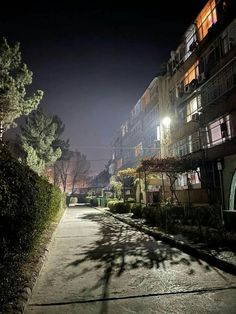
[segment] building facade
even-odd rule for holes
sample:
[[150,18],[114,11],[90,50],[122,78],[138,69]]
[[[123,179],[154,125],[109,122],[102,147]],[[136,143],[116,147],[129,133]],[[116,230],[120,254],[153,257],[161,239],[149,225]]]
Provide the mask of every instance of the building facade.
[[193,193],[194,201],[200,200],[204,202],[220,202],[223,197],[223,209],[235,209],[235,185],[236,145],[236,26],[235,1],[223,1],[209,0],[185,33],[182,41],[176,50],[171,52],[171,57],[168,63],[169,109],[172,117],[171,138],[169,149],[171,155],[180,157],[189,155],[195,158],[200,158],[205,162],[205,166],[201,168],[201,181],[197,175],[183,174],[178,178],[177,190],[183,191],[182,196],[186,198],[187,193],[184,192],[191,183],[191,188],[197,190]]
[[[179,175],[176,186],[180,201],[188,202],[191,193],[191,202],[198,203],[221,203],[224,210],[236,210],[236,70],[236,0],[209,0],[183,35],[180,43],[176,50],[171,51],[165,74],[154,79],[131,112],[129,118],[121,127],[113,141],[113,161],[116,170],[136,166],[140,159],[146,156],[156,156],[162,158],[169,156],[197,158],[202,161],[199,171],[201,175],[193,172]],[[169,117],[170,125],[166,126],[162,122],[164,117]]]
[[112,157],[112,163],[110,167],[113,172],[118,170],[137,166],[142,157],[160,156],[160,132],[159,109],[159,103],[158,78],[154,78],[136,104],[130,112],[128,120],[122,124],[113,140],[112,145],[113,150]]

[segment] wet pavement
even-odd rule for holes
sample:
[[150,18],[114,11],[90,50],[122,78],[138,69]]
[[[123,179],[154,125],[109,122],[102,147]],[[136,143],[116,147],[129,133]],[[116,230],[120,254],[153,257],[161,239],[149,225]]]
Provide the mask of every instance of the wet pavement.
[[132,228],[110,216],[90,207],[78,206],[67,210],[59,224],[49,249],[47,258],[41,271],[32,295],[25,310],[25,314],[32,313],[123,313],[236,313],[236,277],[211,266],[202,260],[193,257],[181,251]]

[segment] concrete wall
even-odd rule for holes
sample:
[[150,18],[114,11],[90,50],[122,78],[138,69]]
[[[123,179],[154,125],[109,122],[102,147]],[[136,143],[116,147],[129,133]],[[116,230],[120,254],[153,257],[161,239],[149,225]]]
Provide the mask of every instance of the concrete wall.
[[189,202],[192,204],[207,204],[208,202],[208,195],[206,189],[190,189],[189,191],[186,189],[182,190],[176,190],[176,193],[178,198],[181,203],[188,204]]

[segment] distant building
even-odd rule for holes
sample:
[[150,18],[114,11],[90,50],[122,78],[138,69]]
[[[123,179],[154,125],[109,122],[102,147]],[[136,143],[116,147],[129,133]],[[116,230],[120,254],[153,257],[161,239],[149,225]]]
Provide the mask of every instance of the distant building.
[[139,100],[130,112],[128,120],[123,123],[114,138],[112,144],[113,151],[111,168],[113,172],[125,168],[137,166],[141,158],[148,156],[160,156],[160,140],[159,136],[160,132],[159,107],[158,78],[154,78]]

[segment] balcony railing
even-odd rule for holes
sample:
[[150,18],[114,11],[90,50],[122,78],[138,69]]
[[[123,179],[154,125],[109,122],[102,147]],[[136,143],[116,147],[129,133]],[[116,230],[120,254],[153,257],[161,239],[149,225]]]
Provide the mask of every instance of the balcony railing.
[[234,87],[236,86],[236,58],[234,58],[217,73],[204,84],[201,88],[201,104],[203,108],[215,102],[222,96],[225,94]]

